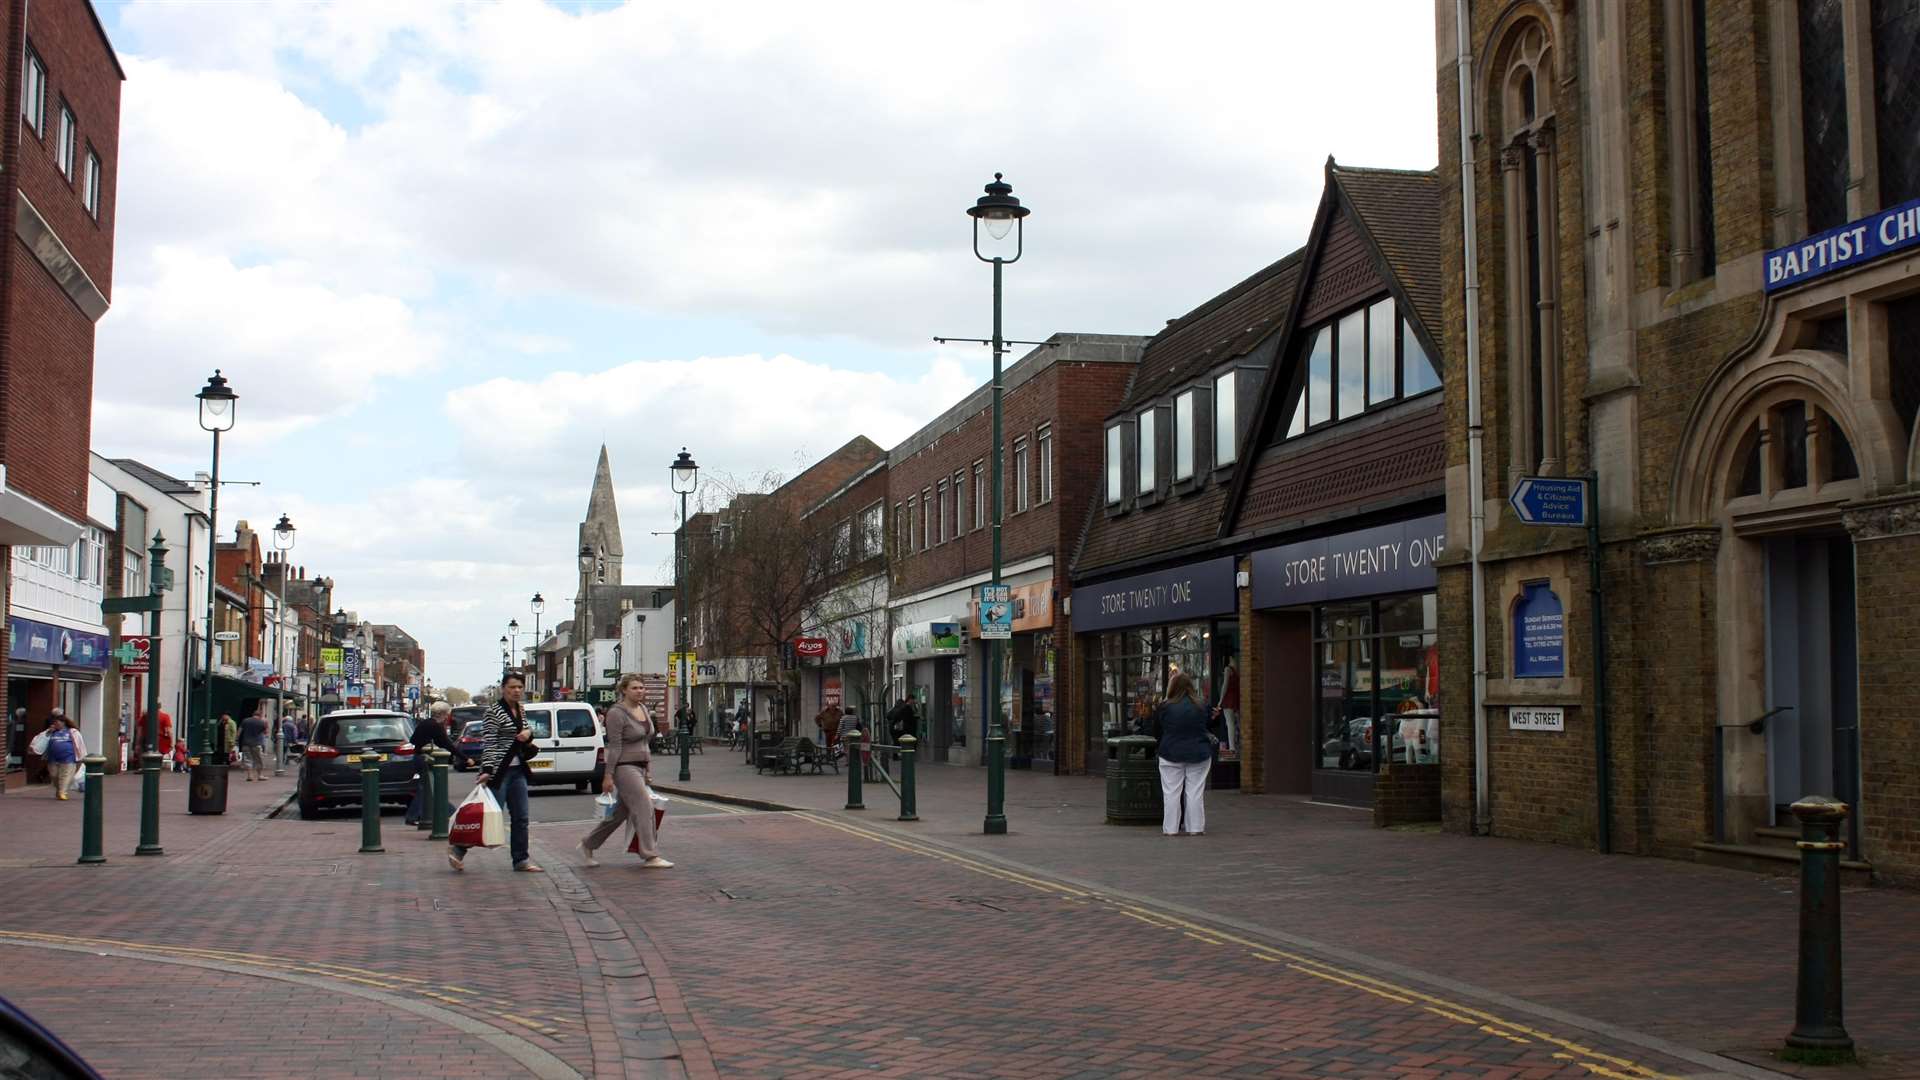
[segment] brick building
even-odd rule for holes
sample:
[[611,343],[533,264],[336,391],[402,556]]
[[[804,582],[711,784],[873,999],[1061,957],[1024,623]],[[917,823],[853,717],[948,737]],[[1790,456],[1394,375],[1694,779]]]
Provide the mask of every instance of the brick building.
[[1433,752],[1439,715],[1434,552],[1442,545],[1441,386],[1437,356],[1440,275],[1431,224],[1439,206],[1433,173],[1341,167],[1329,159],[1323,193],[1306,245],[1171,323],[1149,342],[1125,401],[1105,419],[1105,479],[1074,568],[1075,680],[1086,692],[1069,725],[1088,768],[1097,768],[1105,737],[1137,731],[1177,671],[1189,675],[1227,723],[1212,783],[1374,807],[1380,819],[1432,818],[1438,814],[1438,771]]
[[[91,6],[83,0],[35,4],[10,0],[0,6],[0,32],[6,39],[6,114],[17,117],[0,142],[0,219],[14,223],[14,242],[0,246],[0,561],[12,565],[17,548],[33,553],[32,565],[22,570],[44,598],[80,598],[17,612],[13,574],[1,574],[14,649],[0,663],[6,669],[7,771],[3,788],[22,781],[27,742],[43,725],[50,707],[81,709],[82,682],[98,693],[99,670],[60,672],[69,665],[20,654],[20,641],[106,639],[97,604],[101,584],[77,575],[98,562],[97,553],[115,518],[112,493],[90,493],[89,439],[95,321],[107,310],[111,287],[120,92],[124,74]],[[88,745],[101,745],[100,703],[94,702]]]
[[874,731],[887,703],[886,634],[888,600],[891,594],[885,512],[888,494],[888,456],[876,447],[871,464],[823,498],[802,510],[801,519],[828,531],[831,582],[806,619],[801,635],[815,641],[819,655],[796,654],[795,662],[802,670],[799,708],[802,718],[814,717],[829,709],[851,709],[864,731]]
[[[1000,690],[1007,720],[1009,762],[1016,767],[1061,768],[1057,721],[1073,693],[1056,674],[1064,669],[1071,637],[1062,602],[1068,590],[1068,564],[1098,485],[1102,421],[1121,398],[1138,361],[1144,337],[1059,333],[1003,371],[1004,496],[1002,581],[1011,587],[1016,619]],[[981,763],[986,720],[986,645],[975,640],[977,587],[989,581],[991,562],[991,387],[984,385],[890,451],[887,470],[892,576],[889,604],[893,695],[910,694],[921,702],[925,729],[921,745],[932,761]]]
[[[1920,6],[1897,0],[1690,4],[1470,3],[1463,35],[1453,0],[1437,2],[1439,136],[1446,235],[1469,230],[1478,243],[1474,267],[1456,242],[1444,251],[1448,376],[1448,533],[1464,537],[1480,512],[1486,535],[1477,559],[1460,543],[1441,579],[1447,698],[1473,702],[1476,628],[1484,639],[1484,690],[1469,722],[1444,729],[1446,826],[1632,852],[1759,863],[1795,856],[1778,842],[1795,798],[1830,793],[1855,806],[1852,855],[1895,877],[1920,872],[1920,769],[1906,751],[1920,727],[1904,682],[1920,665],[1909,613],[1919,580],[1920,261],[1920,54]],[[1580,531],[1523,527],[1503,502],[1520,477],[1596,475],[1606,647],[1596,658],[1586,543]],[[1469,415],[1469,373],[1480,382],[1480,416]],[[1543,616],[1565,640],[1545,641],[1532,630]]]

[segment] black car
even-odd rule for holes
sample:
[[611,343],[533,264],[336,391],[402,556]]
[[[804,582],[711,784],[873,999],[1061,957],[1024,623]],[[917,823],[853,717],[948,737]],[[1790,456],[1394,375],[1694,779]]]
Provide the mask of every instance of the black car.
[[43,1078],[47,1080],[100,1080],[99,1074],[53,1033],[4,999],[0,997],[0,1076]]
[[485,750],[484,729],[485,719],[474,719],[467,722],[459,728],[454,738],[455,748],[453,764],[456,771],[466,771],[477,768]]
[[415,750],[410,741],[413,720],[404,714],[388,710],[352,709],[335,711],[321,718],[308,743],[299,770],[298,799],[301,817],[311,819],[327,808],[362,804],[361,758],[364,753],[379,753],[384,759],[380,765],[379,798],[382,803],[406,804],[414,795]]

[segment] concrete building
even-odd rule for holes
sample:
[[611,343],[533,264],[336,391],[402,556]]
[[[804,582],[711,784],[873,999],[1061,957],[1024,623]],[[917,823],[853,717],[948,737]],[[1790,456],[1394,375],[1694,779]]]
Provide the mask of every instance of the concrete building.
[[[14,241],[0,246],[0,562],[7,563],[5,604],[13,646],[0,661],[6,691],[5,766],[0,792],[27,782],[28,743],[53,706],[90,709],[96,718],[84,733],[90,748],[100,746],[99,667],[64,662],[106,640],[99,610],[100,583],[80,577],[98,561],[98,545],[113,522],[113,499],[89,478],[94,328],[111,297],[120,96],[123,71],[90,3],[34,4],[10,0],[0,7],[0,26],[11,45],[4,67],[9,106],[19,121],[6,125],[0,141],[0,221],[12,222]],[[81,667],[92,673],[94,701],[82,706]]]
[[991,578],[992,387],[982,386],[897,446],[888,455],[887,482],[893,545],[890,614],[891,696],[911,695],[921,703],[925,760],[977,764],[983,760],[987,693],[998,692],[1006,708],[1009,762],[1016,766],[1053,770],[1061,764],[1057,720],[1076,691],[1060,678],[1072,634],[1061,602],[1068,589],[1068,568],[1101,476],[1101,422],[1121,399],[1147,339],[1127,335],[1057,334],[1003,371],[1003,582],[1010,586],[1016,615],[1001,688],[985,688],[987,648],[977,640],[976,590]]
[[[1920,872],[1920,769],[1907,751],[1920,731],[1905,685],[1920,663],[1910,612],[1920,580],[1920,438],[1920,101],[1920,9],[1901,3],[1466,3],[1436,3],[1443,234],[1476,239],[1476,263],[1454,242],[1445,250],[1448,372],[1448,535],[1464,538],[1485,521],[1477,575],[1469,543],[1454,544],[1441,582],[1447,699],[1469,704],[1472,721],[1444,729],[1446,827],[1634,852],[1765,865],[1793,859],[1786,806],[1807,794],[1833,795],[1854,806],[1849,853],[1886,875]],[[1596,582],[1582,531],[1522,525],[1506,499],[1522,478],[1593,476],[1601,552]],[[1606,623],[1596,650],[1594,596]]]

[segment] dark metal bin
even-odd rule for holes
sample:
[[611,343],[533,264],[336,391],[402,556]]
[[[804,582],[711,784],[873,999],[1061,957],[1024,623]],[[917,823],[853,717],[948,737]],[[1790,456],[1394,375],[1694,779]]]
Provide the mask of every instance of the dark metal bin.
[[1162,801],[1157,756],[1157,741],[1151,737],[1135,735],[1107,739],[1106,786],[1106,820],[1108,824],[1127,825],[1159,824],[1162,818]]

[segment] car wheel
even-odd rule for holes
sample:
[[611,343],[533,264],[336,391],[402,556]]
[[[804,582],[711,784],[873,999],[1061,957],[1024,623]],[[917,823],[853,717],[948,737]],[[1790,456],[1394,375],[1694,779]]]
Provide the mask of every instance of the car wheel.
[[574,783],[574,788],[577,793],[585,793],[589,788],[589,783],[586,781],[579,781]]
[[316,802],[306,792],[302,791],[298,799],[299,815],[302,820],[314,820],[318,818],[320,812]]

